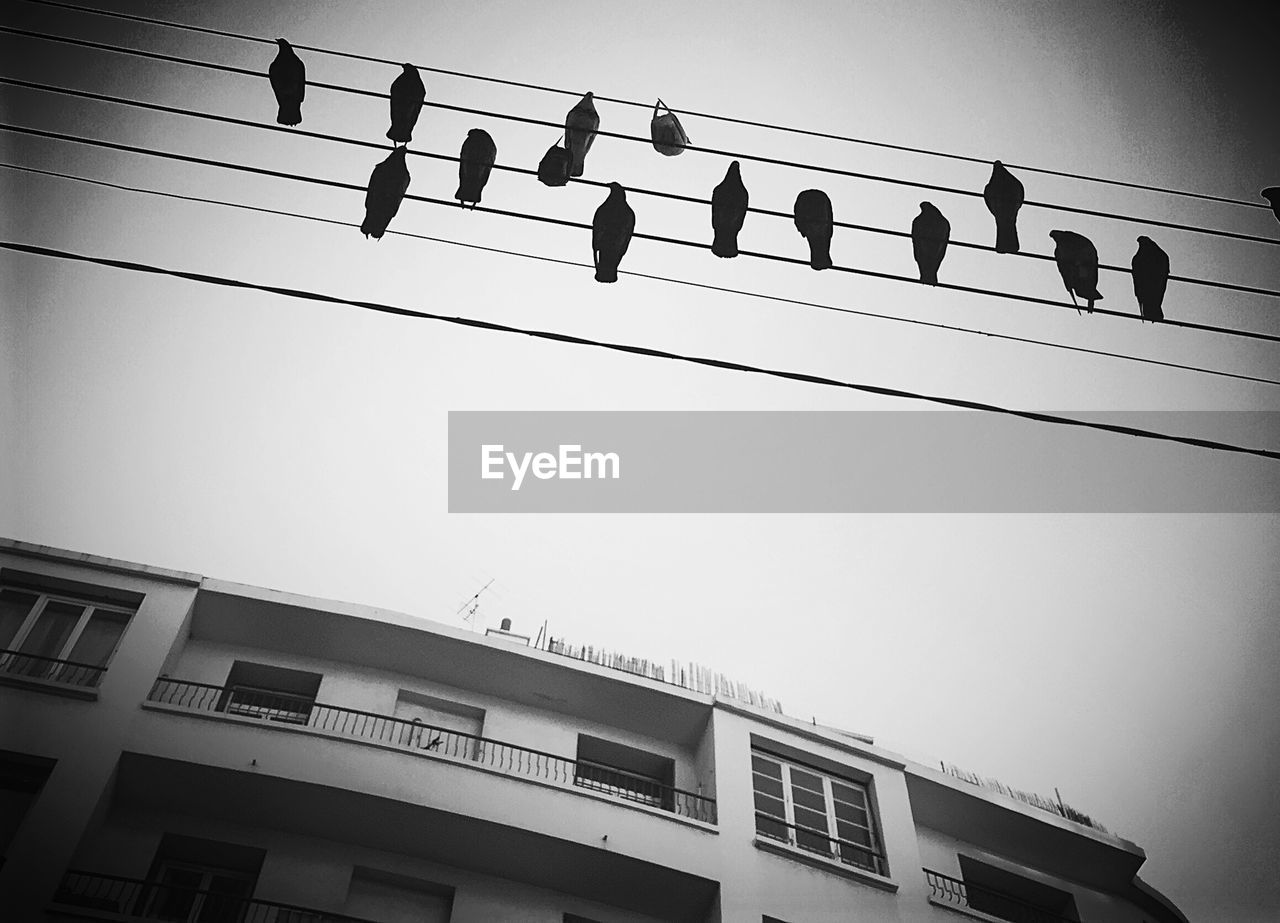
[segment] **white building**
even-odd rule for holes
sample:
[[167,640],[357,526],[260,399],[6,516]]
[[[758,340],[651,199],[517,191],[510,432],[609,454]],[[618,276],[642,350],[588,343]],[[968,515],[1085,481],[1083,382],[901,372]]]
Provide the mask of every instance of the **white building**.
[[807,724],[761,708],[532,648],[519,639],[476,634],[389,612],[297,596],[5,540],[0,543],[0,853],[0,905],[12,920],[164,920],[314,923],[343,920],[556,923],[894,921],[996,920],[1173,923],[1186,917],[1136,876],[1146,856],[1134,843],[886,752],[865,737]]

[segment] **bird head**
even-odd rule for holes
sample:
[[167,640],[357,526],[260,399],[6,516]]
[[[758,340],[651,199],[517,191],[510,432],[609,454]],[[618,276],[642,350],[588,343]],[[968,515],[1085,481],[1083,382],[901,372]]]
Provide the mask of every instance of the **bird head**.
[[1137,242],[1140,247],[1150,246],[1154,244],[1154,241],[1150,238],[1144,235],[1137,236]]
[[1067,232],[1060,230],[1051,230],[1048,235],[1057,243],[1061,243]]
[[616,198],[625,199],[625,188],[619,183],[615,181],[609,184],[610,194],[610,198]]
[[409,74],[416,72],[416,68],[410,63],[407,62],[402,64],[402,69],[404,73]]
[[1280,187],[1269,187],[1261,191],[1261,196],[1269,201],[1273,207],[1280,207]]
[[291,51],[291,45],[286,39],[282,38],[277,38],[276,42],[282,51]]
[[740,178],[740,162],[736,160],[731,162],[727,175],[736,178]]
[[937,211],[936,207],[931,203],[927,201],[922,201],[920,204],[921,213],[927,213]]

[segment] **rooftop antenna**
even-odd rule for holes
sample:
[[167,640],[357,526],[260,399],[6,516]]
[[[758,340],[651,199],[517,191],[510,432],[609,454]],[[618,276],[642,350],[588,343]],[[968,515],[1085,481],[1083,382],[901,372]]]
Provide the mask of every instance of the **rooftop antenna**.
[[480,595],[494,582],[496,578],[491,578],[488,582],[460,606],[455,614],[458,615],[464,612],[463,621],[474,630],[474,617],[480,605],[479,600]]

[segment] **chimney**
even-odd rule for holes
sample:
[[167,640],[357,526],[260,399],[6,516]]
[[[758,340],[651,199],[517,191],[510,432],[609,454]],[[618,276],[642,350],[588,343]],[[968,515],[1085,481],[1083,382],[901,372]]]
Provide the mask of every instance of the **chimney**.
[[530,637],[515,633],[511,631],[511,618],[502,618],[499,628],[488,628],[485,633],[486,637],[493,636],[505,639],[512,642],[526,646],[530,646]]

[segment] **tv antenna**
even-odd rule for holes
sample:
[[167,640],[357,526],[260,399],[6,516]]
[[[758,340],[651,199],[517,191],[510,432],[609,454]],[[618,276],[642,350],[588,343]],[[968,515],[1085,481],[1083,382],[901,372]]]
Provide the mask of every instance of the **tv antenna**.
[[474,617],[480,605],[479,600],[480,595],[494,582],[496,578],[491,578],[487,583],[461,605],[455,614],[461,616],[465,610],[462,620],[474,629]]

